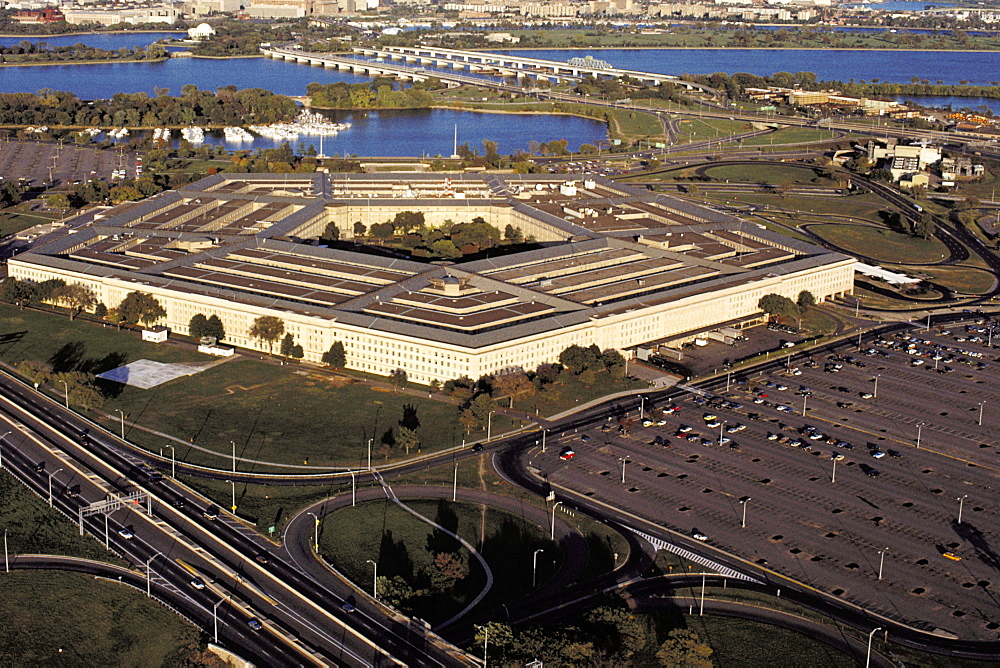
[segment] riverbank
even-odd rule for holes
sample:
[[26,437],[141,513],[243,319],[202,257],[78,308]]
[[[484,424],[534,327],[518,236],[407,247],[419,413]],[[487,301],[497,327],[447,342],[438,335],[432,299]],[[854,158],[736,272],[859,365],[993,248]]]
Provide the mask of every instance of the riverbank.
[[169,60],[169,56],[161,58],[143,59],[110,59],[98,60],[76,61],[48,61],[17,63],[0,63],[0,68],[13,68],[26,67],[49,66],[72,65],[103,65],[111,63],[117,64],[136,63],[153,63],[162,62]]
[[133,34],[155,34],[166,33],[187,35],[186,30],[174,30],[165,29],[161,30],[125,30],[103,31],[87,30],[89,31],[77,31],[58,33],[31,34],[25,33],[0,33],[0,38],[19,38],[17,37],[30,38],[63,37],[73,36]]

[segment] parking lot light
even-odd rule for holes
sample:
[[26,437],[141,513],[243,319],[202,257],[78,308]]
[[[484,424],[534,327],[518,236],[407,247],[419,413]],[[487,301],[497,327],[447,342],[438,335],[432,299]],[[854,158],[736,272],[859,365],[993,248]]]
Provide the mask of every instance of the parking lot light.
[[979,410],[978,425],[982,427],[983,419],[983,411],[986,400],[979,402]]
[[916,449],[920,449],[921,433],[922,427],[926,424],[921,422],[917,424],[917,432],[916,445]]
[[880,376],[880,374],[876,374],[873,379],[874,383],[873,396],[873,398],[877,398],[878,386],[878,380]]
[[746,496],[742,498],[741,497],[740,502],[742,506],[742,515],[741,528],[745,528],[746,524],[746,511],[748,502],[752,499],[750,498],[752,497]]
[[884,557],[888,549],[887,547],[879,551],[880,557],[880,563],[878,573],[878,579],[880,582],[883,578]]
[[962,523],[962,513],[964,504],[964,500],[966,499],[968,495],[963,495],[957,498],[959,502],[959,508],[957,520],[957,523],[960,524]]
[[873,638],[874,634],[879,631],[884,630],[880,627],[874,629],[870,632],[867,650],[865,668],[870,668],[871,650]]
[[803,395],[803,404],[802,415],[806,417],[807,407],[807,403],[808,395]]
[[836,469],[836,465],[837,461],[836,457],[831,457],[832,463],[832,468],[831,483],[835,483]]

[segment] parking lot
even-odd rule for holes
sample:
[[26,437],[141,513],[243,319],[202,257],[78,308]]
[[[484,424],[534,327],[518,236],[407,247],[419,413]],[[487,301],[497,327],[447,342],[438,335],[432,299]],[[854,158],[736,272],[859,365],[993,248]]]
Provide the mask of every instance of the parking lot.
[[134,177],[136,153],[129,151],[122,152],[109,150],[104,151],[75,145],[21,141],[0,141],[0,177],[6,180],[24,179],[24,184],[33,187],[47,186],[51,177],[56,186],[68,187],[76,181],[85,181],[95,178],[109,180],[113,171],[121,166],[125,168],[129,177]]
[[[798,580],[867,609],[930,630],[938,627],[968,639],[996,639],[1000,618],[995,586],[998,581],[1000,528],[996,489],[1000,463],[1000,391],[995,384],[998,352],[981,324],[972,323],[943,330],[913,330],[882,339],[855,340],[823,354],[791,356],[758,373],[721,378],[706,396],[686,393],[669,402],[644,407],[642,422],[634,412],[621,430],[620,416],[609,416],[602,428],[558,436],[549,452],[531,456],[552,482],[649,519]],[[560,461],[557,454],[568,445],[576,456]]]

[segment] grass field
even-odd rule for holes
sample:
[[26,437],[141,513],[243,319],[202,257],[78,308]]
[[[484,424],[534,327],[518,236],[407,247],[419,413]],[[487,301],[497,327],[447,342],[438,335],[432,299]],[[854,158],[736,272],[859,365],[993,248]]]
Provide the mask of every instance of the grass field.
[[45,571],[15,571],[3,576],[3,592],[0,601],[0,664],[7,666],[146,666],[185,665],[224,666],[222,662],[200,648],[199,632],[180,617],[139,591],[83,574]]
[[747,138],[743,142],[743,146],[763,146],[785,144],[796,144],[808,142],[826,141],[834,141],[838,138],[832,135],[830,131],[817,129],[792,127],[778,129],[770,133]]
[[943,244],[936,239],[923,240],[883,228],[867,226],[832,224],[812,227],[811,231],[847,252],[873,258],[881,262],[908,264],[927,264],[937,262],[948,257],[947,251]]
[[[457,583],[452,591],[428,593],[412,600],[413,613],[433,624],[447,619],[478,594],[485,582],[485,575],[472,555],[453,540],[386,499],[340,510],[324,518],[320,535],[320,552],[341,572],[370,592],[373,571],[369,559],[378,562],[379,577],[401,576],[416,589],[427,590],[430,586],[427,571],[432,568],[433,552],[458,551],[469,568],[467,577]],[[481,551],[494,574],[495,580],[490,593],[481,604],[486,608],[527,594],[531,588],[531,571],[533,550],[544,547],[547,559],[539,559],[538,577],[541,582],[552,576],[552,560],[558,556],[558,548],[539,527],[505,512],[459,503],[406,501],[407,505],[426,517],[450,529]]]
[[931,274],[933,281],[956,292],[964,294],[984,294],[992,288],[995,282],[995,278],[990,272],[974,268],[960,266],[922,267],[920,274]]
[[690,118],[679,121],[678,125],[680,132],[692,141],[718,138],[749,131],[750,127],[748,123],[741,121],[731,121],[723,119],[705,118]]
[[651,114],[637,111],[622,109],[608,110],[612,126],[617,130],[618,136],[634,140],[640,138],[661,138],[665,136],[663,125],[657,117]]
[[813,184],[820,182],[833,183],[819,178],[813,168],[809,167],[786,164],[736,165],[723,165],[707,168],[704,173],[716,181],[723,181],[776,184]]
[[34,212],[30,212],[26,210],[26,205],[19,205],[19,206],[0,211],[0,237],[11,235],[39,224],[47,223],[60,218],[55,212],[50,213]]

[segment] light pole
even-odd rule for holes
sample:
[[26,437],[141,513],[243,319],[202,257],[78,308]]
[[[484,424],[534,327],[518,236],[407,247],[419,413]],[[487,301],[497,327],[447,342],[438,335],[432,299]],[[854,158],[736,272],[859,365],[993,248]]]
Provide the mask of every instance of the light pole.
[[554,541],[555,516],[556,509],[559,505],[563,505],[561,501],[554,503],[552,510],[551,518],[550,539]]
[[831,458],[832,462],[832,466],[831,483],[835,483],[836,469],[837,458],[834,454]]
[[[0,437],[0,446],[2,446],[2,443],[5,438],[12,433],[12,431],[8,431],[1,436]],[[2,448],[0,448],[0,469],[2,469]]]
[[870,668],[871,648],[874,634],[883,629],[880,627],[872,630],[869,634],[869,638],[866,657],[866,661],[865,668]]
[[719,433],[718,444],[721,448],[723,435],[724,426],[726,423],[725,421],[721,421],[719,427],[720,431]]
[[640,423],[644,418],[644,405],[645,397],[641,395],[640,398]]
[[491,431],[492,417],[493,411],[488,411],[488,420],[486,440],[488,444],[491,439]]
[[544,453],[546,452],[546,431],[543,427],[542,432],[542,447],[541,452]]
[[65,397],[65,404],[67,409],[69,409],[68,383],[64,380],[60,380],[59,382],[60,382],[64,385]]
[[213,607],[214,636],[215,643],[218,643],[218,619],[217,610],[219,606],[224,602],[224,599],[220,599]]
[[983,419],[983,411],[986,400],[979,402],[979,410],[978,425],[982,427]]
[[48,504],[51,508],[53,505],[52,480],[55,475],[63,470],[63,467],[55,471],[48,474]]
[[[538,554],[545,551],[541,548],[534,550],[533,557],[532,580],[532,589],[536,588],[537,564],[537,558]],[[6,529],[5,531],[5,542],[6,540]]]
[[377,588],[377,562],[369,559],[365,562],[373,565],[373,597],[376,601],[378,599]]
[[458,464],[457,460],[454,465],[453,490],[453,502],[456,502],[457,498],[457,482]]
[[173,445],[168,443],[169,444],[165,444],[165,447],[169,447],[171,451],[171,477],[176,478],[176,468],[175,449]]
[[5,566],[5,570],[8,574],[10,570],[9,567],[8,542],[7,543],[8,531],[6,527],[4,530],[4,546]]
[[802,415],[805,416],[807,411],[807,403],[808,395],[803,395],[803,404]]
[[354,471],[349,471],[351,476],[352,484],[352,507],[356,505],[356,480]]
[[311,512],[305,513],[313,517],[314,521],[314,549],[318,554],[318,532],[320,524],[320,521],[317,515]]
[[235,441],[231,439],[232,453],[232,471],[235,475],[236,471],[236,450]]
[[880,582],[883,578],[883,573],[884,559],[885,555],[888,550],[887,546],[885,549],[879,550],[880,558],[880,562],[878,574],[878,579]]
[[120,409],[116,409],[114,410],[120,414],[121,422],[121,439],[125,441],[125,431],[124,412]]
[[229,480],[224,481],[230,484],[232,489],[232,498],[231,510],[234,514],[237,507],[236,503],[235,486],[235,482]]
[[916,445],[916,449],[920,449],[921,434],[921,430],[925,423],[917,423],[917,432]]
[[150,581],[151,565],[152,561],[159,555],[157,554],[153,554],[146,562],[146,574],[147,594],[147,598],[151,598],[151,579]]
[[742,515],[741,528],[745,528],[746,524],[746,511],[748,502],[752,499],[750,498],[752,497],[746,496],[742,498],[741,497],[740,502],[742,506]]
[[371,460],[371,454],[373,439],[369,437],[367,444],[367,461],[368,463],[367,470],[372,471]]
[[962,523],[962,513],[964,504],[964,500],[966,499],[968,495],[963,495],[957,498],[959,502],[959,508],[957,521],[958,525]]
[[876,374],[873,379],[874,383],[873,398],[877,398],[878,384],[878,380],[880,376],[880,374]]
[[621,457],[617,458],[622,462],[622,483],[625,484],[626,480],[626,465],[629,461],[627,457]]

